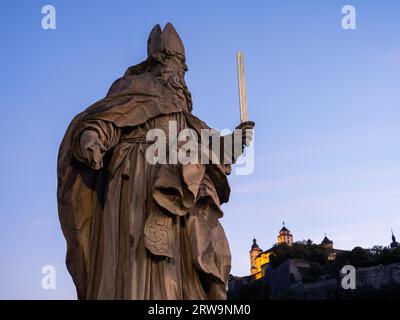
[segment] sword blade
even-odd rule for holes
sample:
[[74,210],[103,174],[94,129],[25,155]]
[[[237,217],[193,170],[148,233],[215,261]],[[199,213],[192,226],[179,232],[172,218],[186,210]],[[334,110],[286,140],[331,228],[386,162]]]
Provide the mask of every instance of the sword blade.
[[246,85],[245,81],[244,70],[244,58],[243,54],[239,51],[237,53],[237,63],[238,81],[239,93],[240,115],[240,120],[241,122],[245,122],[248,120],[247,109]]

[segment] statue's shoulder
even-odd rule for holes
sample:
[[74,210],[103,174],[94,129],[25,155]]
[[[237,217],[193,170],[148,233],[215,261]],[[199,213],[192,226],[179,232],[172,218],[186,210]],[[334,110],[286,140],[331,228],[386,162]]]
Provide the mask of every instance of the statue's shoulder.
[[129,67],[125,72],[123,76],[114,81],[109,90],[106,96],[111,96],[117,94],[131,94],[140,93],[143,91],[147,91],[149,87],[151,87],[154,81],[154,78],[148,70],[147,65],[147,60],[139,64]]

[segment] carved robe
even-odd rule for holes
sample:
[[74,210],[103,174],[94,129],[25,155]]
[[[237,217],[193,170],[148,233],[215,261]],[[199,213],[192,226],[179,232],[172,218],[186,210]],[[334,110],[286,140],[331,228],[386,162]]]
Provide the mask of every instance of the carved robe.
[[[230,165],[158,164],[154,165],[147,162],[145,155],[149,144],[145,139],[147,131],[154,128],[163,129],[168,136],[168,121],[175,120],[179,130],[190,127],[200,133],[201,128],[208,128],[205,123],[196,118],[181,101],[140,64],[128,69],[124,76],[116,81],[105,98],[96,103],[74,118],[69,127],[60,148],[58,163],[58,193],[59,215],[63,231],[67,241],[67,267],[73,278],[80,299],[226,299],[225,289],[230,269],[230,252],[224,231],[218,219],[222,217],[221,204],[228,201],[230,191],[226,176],[230,171]],[[101,141],[107,149],[102,170],[94,171],[85,165],[79,144],[80,134],[87,129],[96,131]]]

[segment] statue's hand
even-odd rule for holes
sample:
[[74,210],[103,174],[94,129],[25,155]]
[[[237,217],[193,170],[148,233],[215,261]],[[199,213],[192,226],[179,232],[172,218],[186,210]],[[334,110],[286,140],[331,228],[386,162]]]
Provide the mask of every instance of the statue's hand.
[[103,163],[102,159],[106,149],[100,140],[96,131],[92,130],[86,130],[82,132],[80,139],[80,144],[81,152],[88,166],[93,169],[98,170],[103,167]]
[[239,124],[235,129],[243,130],[242,131],[242,145],[245,146],[249,146],[251,141],[253,140],[253,129],[255,125],[256,124],[252,121],[247,121]]

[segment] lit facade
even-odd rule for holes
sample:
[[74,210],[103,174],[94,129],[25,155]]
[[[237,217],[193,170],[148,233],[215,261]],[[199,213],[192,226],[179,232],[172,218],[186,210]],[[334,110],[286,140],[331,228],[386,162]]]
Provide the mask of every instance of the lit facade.
[[261,267],[259,259],[257,259],[257,258],[261,252],[262,253],[263,251],[258,245],[255,238],[254,240],[253,238],[253,243],[249,252],[250,256],[250,266],[251,266],[250,270],[250,274],[254,276],[255,276],[261,271]]
[[293,244],[293,236],[290,231],[285,226],[283,222],[283,226],[282,228],[279,232],[278,237],[278,244],[284,244],[284,243],[290,246]]
[[[272,248],[266,251],[264,251],[260,248],[255,239],[253,239],[253,243],[249,252],[250,256],[250,267],[251,265],[250,273],[255,279],[259,279],[263,277],[264,271],[267,266],[270,262],[270,257],[272,253]],[[291,246],[293,242],[293,236],[287,228],[285,226],[279,231],[278,238],[278,244],[286,243],[287,245]]]

